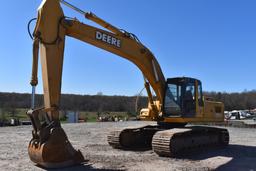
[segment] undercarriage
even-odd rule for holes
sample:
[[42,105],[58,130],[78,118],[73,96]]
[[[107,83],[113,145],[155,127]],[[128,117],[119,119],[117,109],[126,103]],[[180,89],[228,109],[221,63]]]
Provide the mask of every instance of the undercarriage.
[[164,127],[157,125],[151,126],[149,125],[142,127],[126,128],[119,130],[112,131],[107,138],[109,144],[114,148],[126,150],[143,150],[152,148],[154,152],[160,156],[169,157],[174,157],[185,154],[189,151],[197,149],[203,147],[209,147],[224,146],[228,145],[229,141],[229,134],[227,130],[222,128],[209,127],[197,126],[188,126],[181,128],[170,128]]

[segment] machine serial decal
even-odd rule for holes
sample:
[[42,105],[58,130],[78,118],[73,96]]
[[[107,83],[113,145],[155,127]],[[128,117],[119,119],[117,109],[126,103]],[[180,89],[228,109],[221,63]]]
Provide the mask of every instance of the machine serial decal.
[[113,45],[119,48],[121,48],[121,40],[114,37],[110,35],[97,31],[96,32],[96,39],[102,41],[111,45]]

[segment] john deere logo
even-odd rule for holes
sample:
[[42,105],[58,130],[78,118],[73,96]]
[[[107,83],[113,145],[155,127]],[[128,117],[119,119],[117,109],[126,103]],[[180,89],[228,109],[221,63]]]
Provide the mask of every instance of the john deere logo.
[[110,35],[97,31],[96,32],[96,39],[102,41],[111,45],[113,45],[119,48],[121,48],[121,40],[114,37]]

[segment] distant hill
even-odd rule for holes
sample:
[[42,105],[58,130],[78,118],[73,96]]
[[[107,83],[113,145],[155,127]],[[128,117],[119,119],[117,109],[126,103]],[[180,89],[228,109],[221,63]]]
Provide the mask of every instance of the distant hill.
[[[63,110],[67,110],[90,111],[117,111],[122,112],[122,111],[134,113],[135,111],[135,105],[137,96],[116,96],[94,95],[82,95],[66,94],[62,94],[61,99],[61,109]],[[30,108],[31,102],[31,95],[29,94],[11,93],[0,93],[0,108]],[[147,106],[147,97],[140,97],[138,103],[138,109],[142,108]],[[43,96],[41,95],[36,95],[36,106],[42,106],[43,104]]]
[[[116,96],[94,95],[83,95],[63,94],[61,97],[61,109],[66,110],[91,111],[122,111],[134,113],[135,109],[136,96]],[[256,108],[256,90],[251,91],[246,91],[241,93],[209,92],[204,92],[204,96],[211,97],[218,101],[224,102],[225,106],[225,110],[246,109],[252,109]],[[0,108],[30,108],[31,100],[31,94],[9,93],[0,93]],[[140,97],[138,105],[138,109],[142,108],[147,106],[147,97]],[[36,106],[43,106],[43,95],[36,95]]]

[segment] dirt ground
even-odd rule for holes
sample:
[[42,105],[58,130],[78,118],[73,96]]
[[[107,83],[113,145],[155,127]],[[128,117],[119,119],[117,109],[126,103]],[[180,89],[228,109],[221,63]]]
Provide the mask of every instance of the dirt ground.
[[[231,137],[230,144],[227,148],[223,149],[200,150],[200,152],[189,154],[183,158],[177,159],[160,157],[154,154],[152,150],[144,151],[123,151],[111,148],[107,142],[107,135],[111,130],[122,127],[139,125],[138,126],[149,124],[146,122],[120,122],[116,123],[106,122],[104,123],[91,123],[69,124],[64,124],[63,127],[74,147],[80,149],[85,157],[88,161],[83,165],[62,169],[60,170],[70,170],[74,171],[87,170],[169,170],[196,171],[221,170],[256,171],[256,129],[242,128],[228,128]],[[4,127],[0,128],[0,170],[44,170],[30,161],[27,152],[27,146],[31,136],[32,126],[20,126],[18,127]]]

